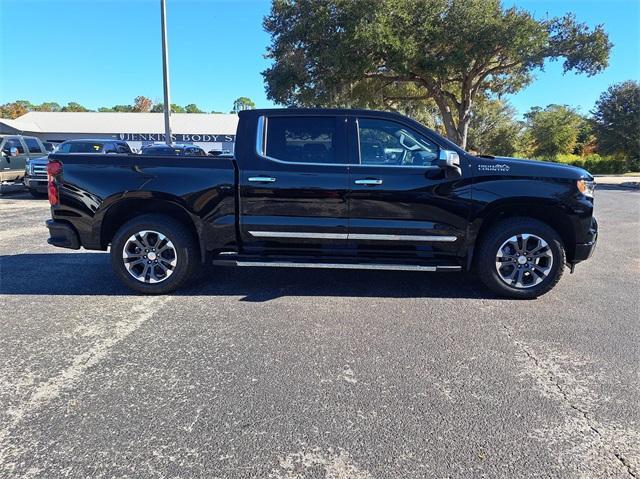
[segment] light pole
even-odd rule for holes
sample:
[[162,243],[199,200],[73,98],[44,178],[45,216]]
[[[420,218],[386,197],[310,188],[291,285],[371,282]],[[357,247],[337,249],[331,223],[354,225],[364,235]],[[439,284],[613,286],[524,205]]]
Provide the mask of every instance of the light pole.
[[172,146],[172,137],[170,123],[170,119],[171,107],[169,89],[169,76],[168,53],[167,28],[166,23],[166,5],[165,0],[160,0],[161,6],[161,18],[162,40],[163,70],[164,98],[164,114],[165,136],[165,141],[167,145]]

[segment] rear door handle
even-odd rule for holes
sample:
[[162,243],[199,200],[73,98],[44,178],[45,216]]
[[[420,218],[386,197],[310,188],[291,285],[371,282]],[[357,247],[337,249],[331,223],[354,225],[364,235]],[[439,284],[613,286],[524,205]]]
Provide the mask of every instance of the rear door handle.
[[353,182],[357,185],[364,185],[371,186],[380,185],[384,182],[380,179],[367,178],[365,179],[358,179]]
[[249,182],[266,183],[272,183],[276,181],[276,178],[272,177],[269,177],[260,176],[256,177],[249,177],[248,180]]

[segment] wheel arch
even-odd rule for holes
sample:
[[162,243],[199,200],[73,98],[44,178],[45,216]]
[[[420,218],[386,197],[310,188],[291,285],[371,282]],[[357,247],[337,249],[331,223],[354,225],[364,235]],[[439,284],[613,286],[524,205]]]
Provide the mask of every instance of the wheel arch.
[[105,250],[111,242],[119,228],[127,222],[136,217],[147,214],[160,214],[170,217],[184,225],[190,231],[200,248],[201,261],[205,260],[206,252],[201,238],[202,224],[201,219],[192,214],[180,203],[179,199],[167,196],[154,198],[127,197],[119,200],[111,205],[105,212],[101,222],[100,239],[101,245]]
[[470,234],[471,238],[467,264],[470,269],[473,265],[474,253],[485,235],[495,225],[506,218],[517,217],[531,217],[548,225],[557,232],[562,240],[565,251],[567,262],[571,262],[575,253],[575,246],[576,242],[574,224],[569,214],[560,206],[556,204],[526,199],[497,203],[489,206],[472,222]]

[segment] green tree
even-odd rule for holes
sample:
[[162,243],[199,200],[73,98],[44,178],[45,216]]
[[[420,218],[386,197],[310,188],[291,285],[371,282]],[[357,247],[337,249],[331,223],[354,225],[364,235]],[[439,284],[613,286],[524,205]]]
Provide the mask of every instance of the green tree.
[[135,108],[131,105],[114,105],[111,109],[111,111],[115,112],[128,113],[135,111],[132,109]]
[[58,112],[62,110],[62,107],[56,102],[43,102],[43,103],[39,105],[34,108],[36,111],[47,112]]
[[522,130],[522,126],[516,119],[516,111],[508,102],[498,99],[481,98],[477,102],[470,123],[467,145],[468,149],[483,154],[488,154],[504,156],[514,156],[519,147],[519,143]]
[[579,133],[586,120],[575,110],[565,105],[549,105],[544,109],[537,107],[532,108],[529,112],[524,115],[532,139],[534,143],[534,155],[541,157],[554,157],[560,154],[571,154],[576,146]]
[[32,111],[35,109],[35,105],[33,105],[30,101],[26,100],[17,100],[15,103],[28,111]]
[[197,106],[196,104],[189,104],[184,107],[186,113],[204,113],[204,111],[200,110]]
[[[176,113],[186,113],[186,109],[183,107],[179,105],[171,103],[171,112]],[[156,113],[164,112],[164,104],[162,103],[158,103],[154,105],[150,111]]]
[[250,98],[246,97],[238,97],[234,102],[232,111],[229,113],[237,113],[242,110],[253,109],[255,108],[255,104]]
[[79,104],[75,102],[68,102],[66,106],[62,107],[62,111],[65,112],[86,112],[90,111],[90,110]]
[[605,153],[622,154],[629,158],[640,158],[640,83],[636,81],[626,81],[612,86],[600,96],[592,113],[599,151]]
[[[529,13],[516,7],[505,9],[498,0],[299,0],[273,0],[271,12],[264,20],[264,26],[273,39],[266,56],[275,62],[263,73],[269,98],[285,105],[318,106],[358,106],[366,104],[367,98],[357,96],[358,92],[373,92],[406,84],[414,85],[418,93],[413,99],[432,98],[436,103],[448,138],[465,147],[474,104],[477,97],[516,92],[532,81],[534,71],[543,67],[546,60],[564,59],[564,70],[593,75],[607,66],[611,45],[601,25],[591,29],[576,20],[573,15],[537,20]],[[367,88],[359,88],[362,83],[372,83]]]

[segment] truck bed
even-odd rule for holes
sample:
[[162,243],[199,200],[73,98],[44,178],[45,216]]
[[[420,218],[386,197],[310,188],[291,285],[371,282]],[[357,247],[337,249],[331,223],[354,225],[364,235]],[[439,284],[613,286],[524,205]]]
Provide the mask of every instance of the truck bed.
[[206,241],[216,235],[229,236],[229,242],[235,242],[237,167],[234,158],[194,157],[184,158],[158,156],[81,154],[52,154],[49,159],[62,162],[63,170],[60,186],[60,205],[52,208],[52,219],[72,222],[80,237],[81,242],[85,247],[105,250],[108,245],[107,236],[135,211],[138,215],[142,211],[156,212],[153,199],[169,204],[181,214],[189,217],[196,225],[198,236],[203,239],[202,247],[207,248]]

